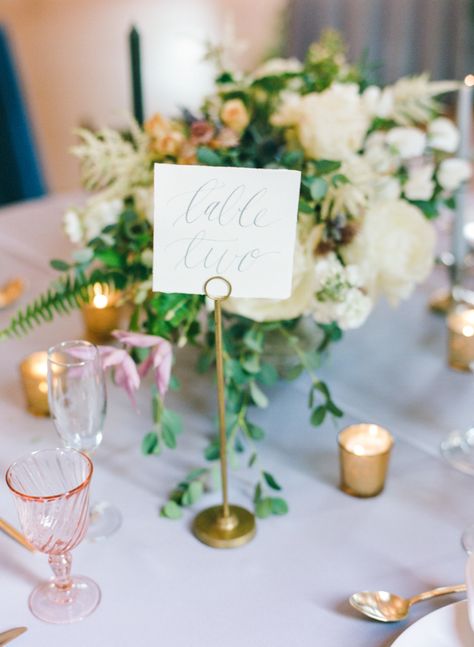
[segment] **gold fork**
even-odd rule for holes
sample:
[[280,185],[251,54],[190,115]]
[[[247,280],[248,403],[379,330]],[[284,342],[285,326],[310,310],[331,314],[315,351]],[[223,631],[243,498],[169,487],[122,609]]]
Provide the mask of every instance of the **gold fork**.
[[34,553],[35,549],[28,541],[15,527],[10,524],[4,519],[0,518],[0,530],[12,538],[19,543],[24,547]]

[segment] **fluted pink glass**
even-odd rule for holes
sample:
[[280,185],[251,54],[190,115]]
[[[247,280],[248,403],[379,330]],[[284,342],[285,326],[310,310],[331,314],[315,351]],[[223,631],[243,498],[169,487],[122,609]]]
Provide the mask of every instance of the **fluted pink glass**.
[[71,448],[59,448],[36,451],[14,462],[7,471],[6,481],[14,497],[22,530],[28,540],[37,550],[47,554],[54,576],[50,581],[39,584],[30,594],[29,605],[33,614],[42,620],[53,623],[69,623],[83,619],[96,608],[100,600],[100,590],[96,583],[87,577],[71,575],[71,550],[81,542],[87,530],[89,514],[89,487],[93,470],[92,462],[87,456]]

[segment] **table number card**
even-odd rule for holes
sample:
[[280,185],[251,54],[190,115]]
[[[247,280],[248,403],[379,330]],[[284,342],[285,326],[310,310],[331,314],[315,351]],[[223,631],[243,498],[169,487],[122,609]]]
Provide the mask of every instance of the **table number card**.
[[232,297],[284,299],[290,297],[300,182],[300,171],[260,169],[155,164],[155,197],[153,291],[202,294],[205,281],[212,276],[218,275],[225,278],[232,284]]

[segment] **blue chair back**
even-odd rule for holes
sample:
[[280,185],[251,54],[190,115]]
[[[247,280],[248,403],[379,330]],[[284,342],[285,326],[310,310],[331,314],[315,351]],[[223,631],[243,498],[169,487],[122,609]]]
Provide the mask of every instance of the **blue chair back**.
[[41,196],[46,193],[46,187],[40,163],[37,154],[33,134],[8,39],[5,29],[0,24],[0,205]]

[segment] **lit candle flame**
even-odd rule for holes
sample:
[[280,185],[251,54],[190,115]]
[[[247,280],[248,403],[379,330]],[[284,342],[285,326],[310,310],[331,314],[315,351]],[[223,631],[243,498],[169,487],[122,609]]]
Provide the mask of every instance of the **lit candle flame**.
[[103,286],[99,283],[95,283],[93,287],[93,293],[92,304],[96,309],[102,309],[106,308],[109,304],[109,293],[108,286]]

